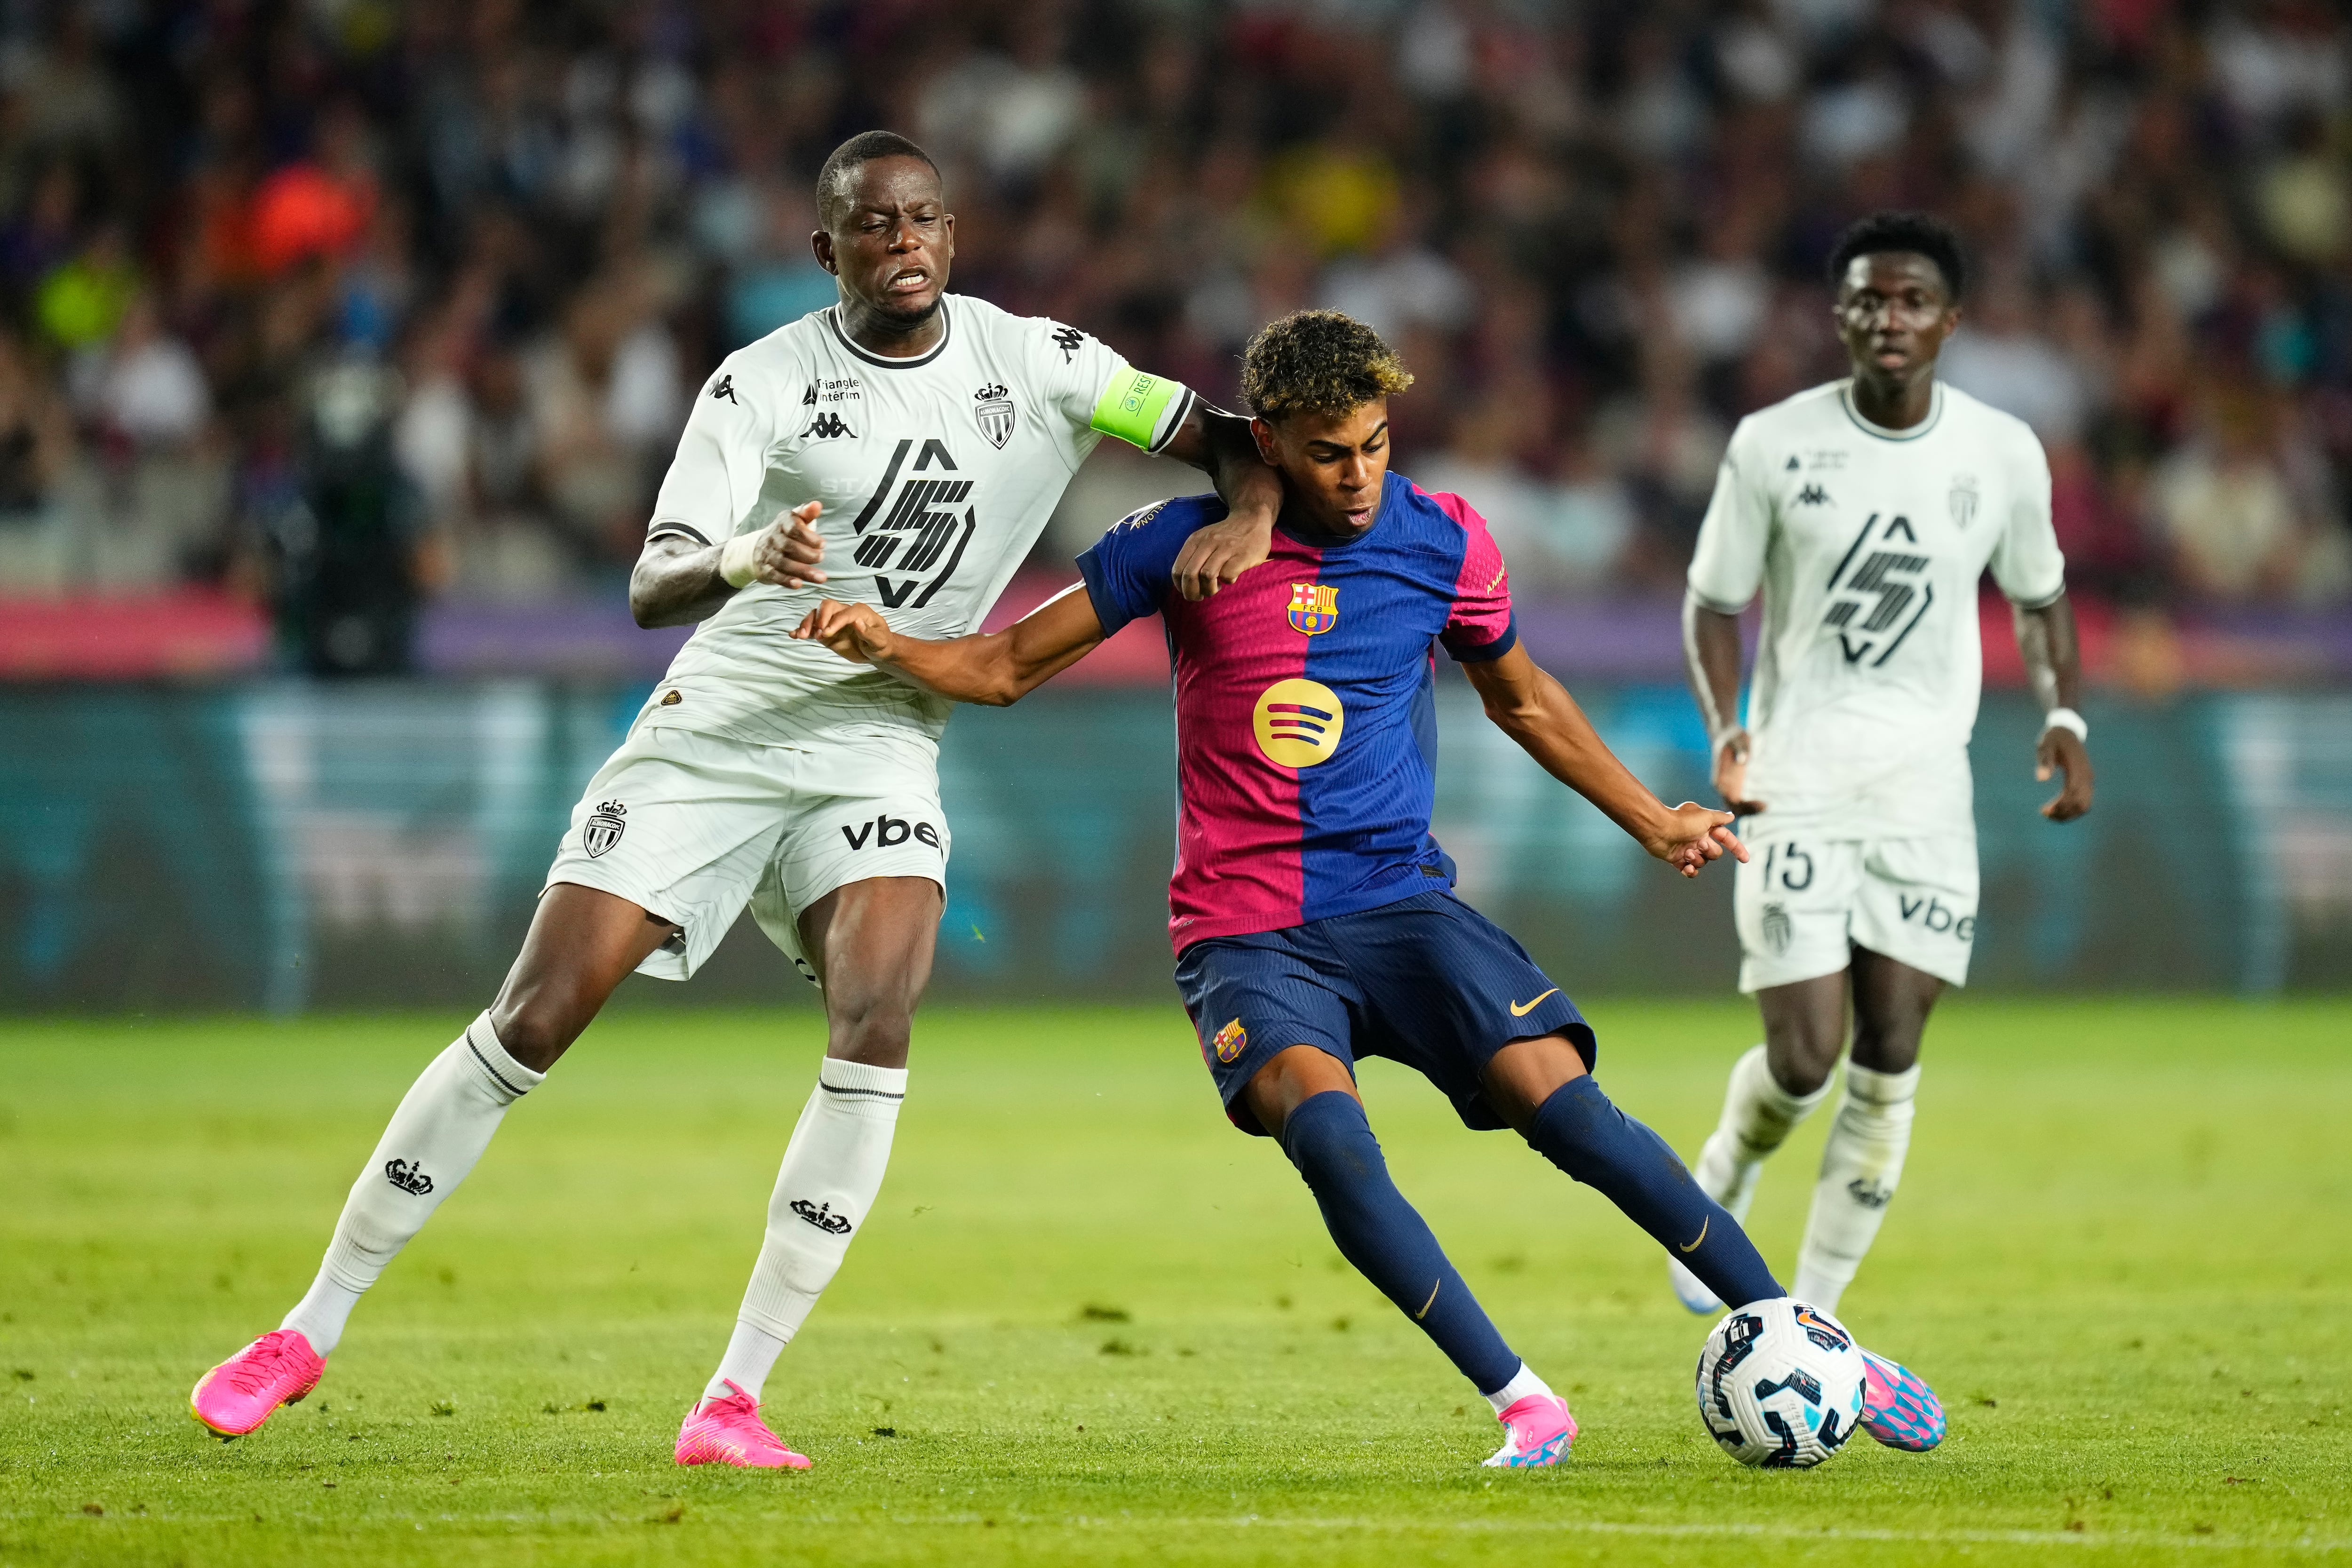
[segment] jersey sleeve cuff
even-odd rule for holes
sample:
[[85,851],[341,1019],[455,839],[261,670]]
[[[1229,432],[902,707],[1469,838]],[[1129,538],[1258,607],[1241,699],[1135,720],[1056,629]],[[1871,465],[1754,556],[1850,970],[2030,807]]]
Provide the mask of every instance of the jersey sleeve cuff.
[[1753,592],[1735,602],[1711,595],[1692,584],[1687,589],[1690,598],[1700,606],[1717,614],[1735,617],[1742,614],[1754,596]]
[[1165,419],[1164,426],[1147,450],[1154,454],[1161,453],[1172,442],[1199,400],[1197,395],[1189,388],[1181,388],[1181,396],[1175,404],[1170,416]]
[[1091,548],[1077,556],[1076,563],[1106,641],[1135,617],[1128,614],[1110,587],[1103,565],[1096,550]]
[[2065,595],[2065,586],[2063,578],[2056,586],[2044,594],[2032,595],[2007,594],[2012,605],[2018,608],[2031,611],[2047,608]]
[[676,536],[688,538],[699,544],[707,546],[713,542],[702,531],[685,522],[675,520],[657,520],[649,527],[646,538],[647,542],[665,536]]
[[1515,612],[1500,635],[1490,641],[1480,643],[1461,643],[1448,637],[1440,637],[1454,662],[1465,664],[1491,662],[1508,653],[1517,644],[1518,637]]

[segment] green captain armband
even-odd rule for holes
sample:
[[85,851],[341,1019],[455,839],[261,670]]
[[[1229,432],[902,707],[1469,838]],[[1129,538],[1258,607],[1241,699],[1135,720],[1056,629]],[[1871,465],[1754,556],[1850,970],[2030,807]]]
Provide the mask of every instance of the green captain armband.
[[1184,389],[1179,383],[1123,366],[1106,387],[1093,411],[1089,425],[1094,430],[1117,437],[1147,451],[1153,449],[1153,439],[1160,419],[1171,401]]

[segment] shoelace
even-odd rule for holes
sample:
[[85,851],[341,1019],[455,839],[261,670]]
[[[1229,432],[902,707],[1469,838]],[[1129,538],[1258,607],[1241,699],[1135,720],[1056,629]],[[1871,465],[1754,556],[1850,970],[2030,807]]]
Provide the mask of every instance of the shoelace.
[[229,1375],[231,1385],[239,1393],[248,1394],[259,1393],[277,1375],[278,1364],[288,1352],[282,1330],[262,1337]]

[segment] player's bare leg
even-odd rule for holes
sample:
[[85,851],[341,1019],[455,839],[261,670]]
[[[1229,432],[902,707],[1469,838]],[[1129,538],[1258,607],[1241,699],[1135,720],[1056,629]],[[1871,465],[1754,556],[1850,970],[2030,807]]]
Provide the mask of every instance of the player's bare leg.
[[680,1464],[723,1463],[753,1468],[805,1468],[810,1461],[785,1447],[757,1415],[765,1378],[837,1270],[879,1191],[905,1090],[912,1017],[929,982],[943,899],[939,885],[927,878],[877,878],[847,884],[813,904],[798,921],[802,946],[825,991],[829,1042],[819,1079],[788,1143],[770,1204],[765,1237],[722,1362],[681,1429],[676,1455]]
[[1856,947],[1850,970],[1854,1016],[1853,1039],[1843,1094],[1823,1150],[1820,1173],[1798,1265],[1795,1291],[1800,1298],[1832,1312],[1877,1233],[1901,1177],[1909,1141],[1919,1071],[1917,1062],[1924,1025],[1945,984],[1940,979],[1868,949]]
[[205,1375],[191,1394],[191,1413],[214,1432],[231,1437],[256,1430],[280,1404],[293,1403],[310,1392],[359,1299],[478,1161],[509,1106],[533,1087],[594,1016],[619,982],[677,928],[616,895],[572,884],[556,884],[541,898],[524,944],[495,1003],[426,1068],[407,1092],[351,1191],[314,1284],[279,1327]]

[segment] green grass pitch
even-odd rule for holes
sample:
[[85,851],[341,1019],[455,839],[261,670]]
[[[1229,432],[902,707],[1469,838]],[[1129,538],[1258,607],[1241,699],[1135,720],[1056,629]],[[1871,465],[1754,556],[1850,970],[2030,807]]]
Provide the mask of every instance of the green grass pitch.
[[[1557,1471],[1500,1474],[1476,1467],[1497,1436],[1485,1407],[1425,1342],[1339,1260],[1281,1154],[1225,1127],[1177,1008],[929,1012],[893,1165],[877,1215],[767,1393],[773,1425],[818,1461],[804,1476],[676,1469],[670,1443],[730,1323],[781,1148],[813,1077],[820,1031],[814,1013],[619,1014],[596,1026],[364,1304],[319,1392],[252,1438],[222,1445],[187,1419],[185,1394],[199,1372],[276,1321],[309,1279],[343,1192],[399,1092],[458,1017],[0,1025],[0,1563],[2352,1563],[2352,1004],[1955,1000],[1936,1020],[1907,1182],[1843,1315],[1865,1340],[1926,1372],[1951,1411],[1950,1440],[1927,1458],[1855,1445],[1814,1473],[1748,1473],[1718,1454],[1699,1429],[1689,1379],[1705,1326],[1671,1302],[1656,1250],[1612,1210],[1503,1134],[1469,1134],[1427,1086],[1384,1063],[1366,1067],[1365,1095],[1398,1173],[1517,1350],[1570,1397],[1586,1434]],[[1689,1152],[1713,1120],[1725,1068],[1756,1033],[1745,1005],[1596,1004],[1605,1086]],[[1776,1268],[1790,1269],[1824,1117],[1768,1172],[1754,1226]]]

